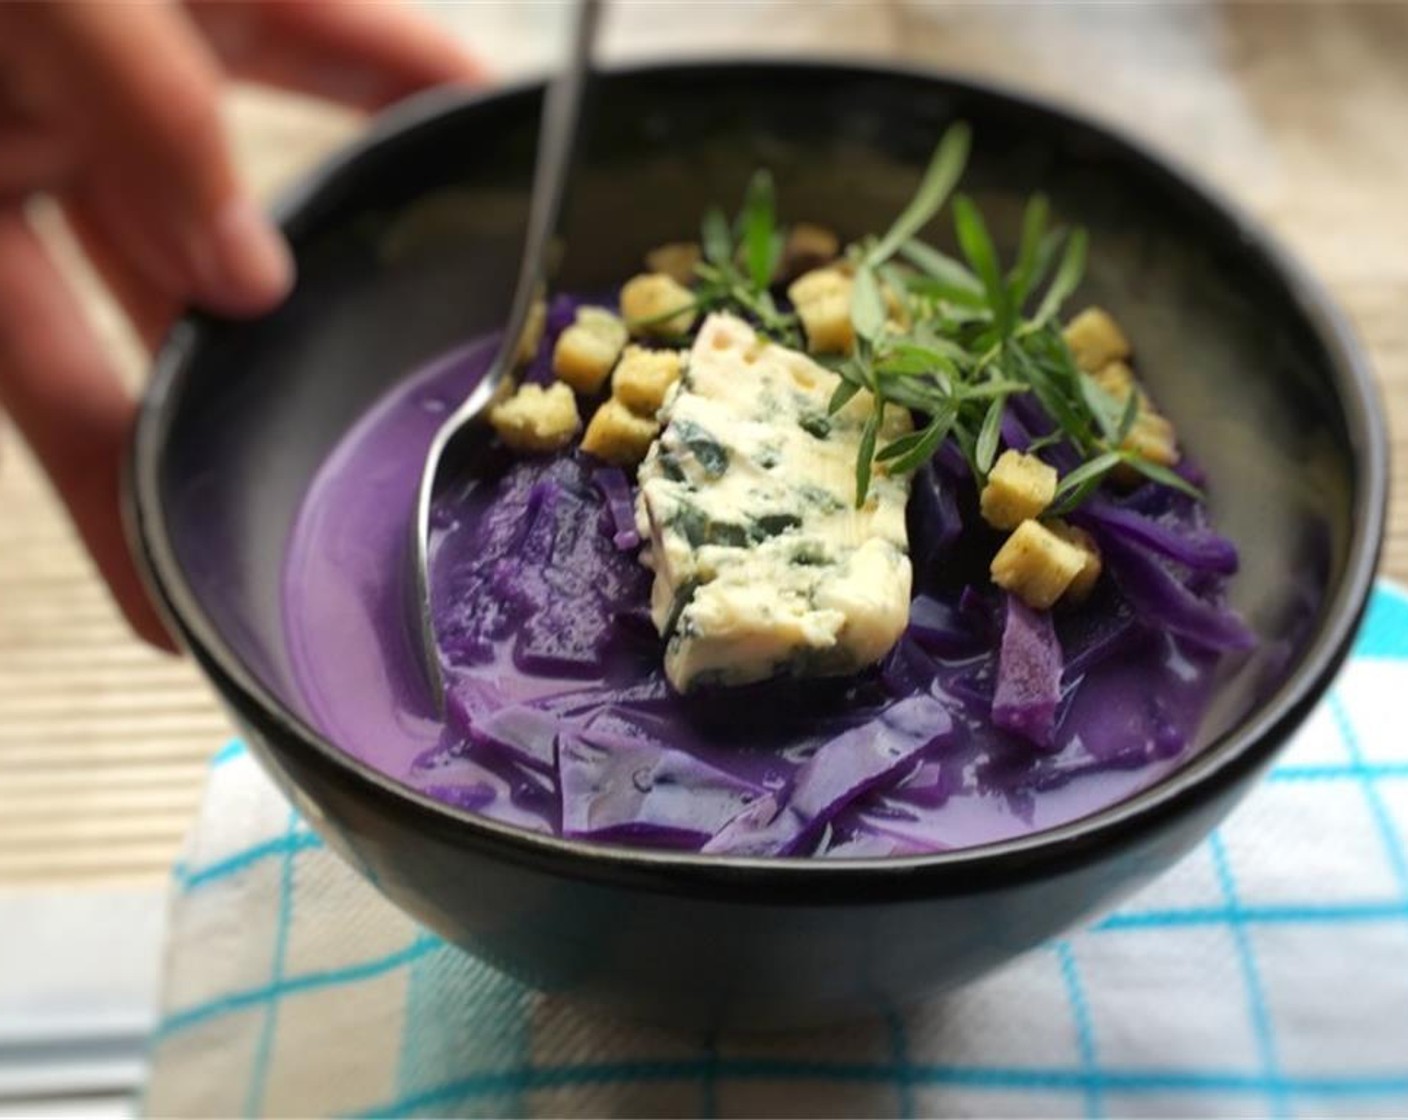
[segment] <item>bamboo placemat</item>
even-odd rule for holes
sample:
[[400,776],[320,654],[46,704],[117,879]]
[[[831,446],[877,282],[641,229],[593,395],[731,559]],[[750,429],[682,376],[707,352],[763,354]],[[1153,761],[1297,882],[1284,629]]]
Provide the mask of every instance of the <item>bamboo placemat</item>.
[[[1020,84],[1067,100],[1150,139],[1215,180],[1258,212],[1325,280],[1356,322],[1382,380],[1393,435],[1395,488],[1385,568],[1408,580],[1408,271],[1408,146],[1401,144],[1403,106],[1408,104],[1408,5],[943,6],[870,3],[803,5],[760,0],[751,4],[627,5],[615,14],[609,51],[616,57],[665,53],[688,41],[694,51],[832,49],[919,61]],[[165,874],[198,796],[204,760],[231,734],[223,715],[190,665],[149,652],[129,638],[15,434],[0,428],[0,884],[154,882]],[[242,94],[234,108],[241,162],[257,186],[267,191],[325,152],[351,127],[347,119],[288,99]],[[439,9],[506,71],[542,55],[541,9],[520,19],[507,5]],[[136,378],[142,362],[110,306],[81,275],[99,325],[128,377]]]

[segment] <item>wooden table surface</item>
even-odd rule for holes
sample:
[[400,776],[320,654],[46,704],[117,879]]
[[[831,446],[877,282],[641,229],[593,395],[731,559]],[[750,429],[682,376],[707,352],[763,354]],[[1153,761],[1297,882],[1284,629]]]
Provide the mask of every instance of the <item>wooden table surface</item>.
[[[930,5],[866,0],[812,5],[756,0],[709,5],[622,3],[612,13],[606,53],[614,60],[685,53],[838,53],[921,62],[1040,91],[1144,137],[1239,198],[1310,264],[1348,311],[1372,357],[1383,391],[1393,440],[1395,493],[1384,568],[1408,580],[1408,492],[1402,485],[1408,447],[1408,146],[1402,140],[1408,97],[1408,5],[1173,4],[1147,7]],[[0,418],[0,885],[150,883],[165,875],[198,798],[205,761],[231,734],[227,721],[190,664],[151,653],[129,637],[21,444]],[[241,92],[231,112],[242,167],[265,193],[295,175],[357,127],[349,117],[287,98]],[[547,5],[468,4],[434,11],[508,74],[542,60],[560,38],[560,9]],[[123,376],[137,386],[145,360],[116,313],[75,262],[74,269]]]

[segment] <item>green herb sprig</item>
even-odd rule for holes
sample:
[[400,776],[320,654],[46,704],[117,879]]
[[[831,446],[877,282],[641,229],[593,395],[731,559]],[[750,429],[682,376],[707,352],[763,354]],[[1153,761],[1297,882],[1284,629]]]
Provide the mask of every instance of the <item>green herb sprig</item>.
[[[968,127],[957,123],[943,136],[912,200],[883,236],[863,242],[850,251],[855,273],[851,314],[856,336],[855,353],[831,364],[843,381],[830,402],[834,412],[865,388],[876,403],[859,449],[856,470],[856,505],[867,498],[874,461],[893,473],[909,473],[924,465],[948,438],[962,451],[979,486],[984,485],[1002,443],[1002,422],[1012,397],[1031,392],[1057,429],[1040,444],[1063,443],[1078,452],[1083,463],[1060,481],[1053,512],[1069,512],[1087,498],[1114,469],[1126,464],[1150,479],[1197,496],[1197,490],[1175,473],[1122,446],[1139,413],[1137,393],[1121,403],[1079,370],[1059,330],[1058,314],[1082,278],[1088,246],[1085,231],[1051,228],[1049,202],[1038,194],[1026,204],[1016,259],[1005,270],[980,210],[968,196],[956,195],[951,206],[960,261],[919,239],[919,233],[937,217],[960,180],[971,145]],[[904,407],[922,415],[921,426],[876,450],[874,444],[886,407]],[[886,295],[902,304],[902,315],[887,314]]]
[[696,283],[690,301],[654,316],[630,321],[631,328],[648,327],[674,318],[685,312],[704,314],[715,311],[728,311],[752,320],[763,334],[786,346],[799,347],[804,343],[797,317],[779,308],[771,291],[786,245],[786,232],[777,222],[774,182],[768,170],[758,170],[749,181],[741,208],[732,223],[718,207],[710,209],[702,219],[700,243],[702,259],[695,265]]
[[[865,504],[876,462],[891,474],[909,474],[925,465],[948,439],[961,451],[981,488],[1001,448],[1003,420],[1014,396],[1031,393],[1056,429],[1032,443],[1033,453],[1058,443],[1077,452],[1082,463],[1061,477],[1050,512],[1063,515],[1080,506],[1115,469],[1125,466],[1152,480],[1200,498],[1200,492],[1179,475],[1123,446],[1140,412],[1137,392],[1120,401],[1079,370],[1059,328],[1059,313],[1084,276],[1088,240],[1084,230],[1052,227],[1049,202],[1039,193],[1026,204],[1015,260],[1005,269],[982,214],[973,199],[955,192],[971,150],[971,130],[960,122],[944,133],[911,200],[882,236],[864,239],[847,250],[854,277],[850,312],[856,341],[852,354],[824,360],[841,378],[828,407],[833,415],[864,389],[875,402],[862,433],[856,464],[856,505]],[[741,210],[732,222],[716,207],[704,216],[701,228],[702,258],[692,302],[658,317],[671,319],[681,311],[730,311],[750,319],[764,335],[794,348],[804,343],[797,315],[778,307],[772,291],[785,250],[785,230],[779,225],[772,176],[759,170],[748,184]],[[950,200],[959,260],[919,238]],[[878,447],[886,409],[908,408],[920,421],[913,431]]]
[[704,216],[701,231],[702,259],[696,268],[695,310],[700,313],[725,310],[743,315],[755,322],[763,333],[787,346],[799,346],[802,342],[797,316],[778,308],[771,290],[785,247],[785,232],[777,223],[774,183],[768,171],[756,171],[746,189],[742,208],[732,224],[717,207]]

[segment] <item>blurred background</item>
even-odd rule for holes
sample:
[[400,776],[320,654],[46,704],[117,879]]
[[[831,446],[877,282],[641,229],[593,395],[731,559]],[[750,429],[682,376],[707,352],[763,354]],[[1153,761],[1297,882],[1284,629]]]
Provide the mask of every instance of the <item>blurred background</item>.
[[[1204,176],[1261,218],[1328,284],[1361,333],[1384,387],[1394,444],[1397,503],[1390,524],[1385,569],[1408,579],[1408,489],[1402,485],[1408,425],[1408,180],[1408,5],[1393,3],[946,4],[875,0],[853,2],[616,0],[605,33],[606,62],[724,54],[842,56],[931,66],[1044,94],[1137,136]],[[138,1080],[159,955],[164,885],[196,802],[206,761],[231,735],[227,721],[190,666],[150,651],[129,636],[21,443],[0,415],[0,1112],[125,1111]],[[261,195],[268,198],[360,127],[356,117],[289,96],[242,89],[230,106],[241,167]],[[560,3],[463,2],[425,6],[505,80],[540,69],[561,49],[566,12]],[[72,251],[67,256],[106,341],[135,388],[148,358]],[[34,944],[55,967],[35,970]]]

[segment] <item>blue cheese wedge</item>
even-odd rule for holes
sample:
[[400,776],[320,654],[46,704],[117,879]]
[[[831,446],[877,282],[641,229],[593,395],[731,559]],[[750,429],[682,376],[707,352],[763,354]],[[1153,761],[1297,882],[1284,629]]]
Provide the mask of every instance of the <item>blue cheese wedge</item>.
[[[839,378],[804,354],[772,343],[735,316],[715,314],[702,325],[684,370],[658,414],[663,427],[640,469],[637,517],[650,546],[642,559],[653,569],[652,618],[666,642],[665,671],[680,692],[703,685],[738,685],[778,676],[818,676],[850,673],[879,660],[894,646],[906,625],[912,580],[905,523],[908,478],[887,476],[877,463],[867,502],[855,508],[856,461],[863,428],[875,406],[863,391],[834,416],[827,409]],[[890,406],[884,415],[879,446],[911,429],[908,411]]]

